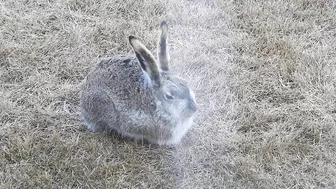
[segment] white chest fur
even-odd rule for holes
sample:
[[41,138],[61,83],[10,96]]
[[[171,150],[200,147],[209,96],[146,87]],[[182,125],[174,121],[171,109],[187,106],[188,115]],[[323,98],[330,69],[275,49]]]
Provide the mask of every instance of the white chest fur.
[[[167,141],[167,138],[162,138],[157,141],[151,138],[149,138],[144,134],[145,135],[137,134],[133,134],[129,132],[125,131],[121,132],[125,135],[131,137],[135,139],[141,139],[145,138],[150,141],[158,143],[160,145],[167,145],[176,144],[180,142],[183,137],[187,132],[189,130],[193,123],[193,117],[191,117],[183,121],[179,121],[177,125],[169,130],[164,131],[164,130],[157,132],[159,133],[163,133],[167,132],[171,133],[171,139],[170,137]],[[142,123],[142,125],[152,125],[153,123],[150,115],[144,114],[140,112],[135,111],[132,111],[128,112],[126,117],[129,118],[128,121],[125,121],[126,125],[137,123]]]
[[193,117],[191,117],[184,121],[179,122],[175,128],[172,128],[172,137],[167,141],[160,141],[157,143],[162,144],[176,144],[180,142],[182,138],[187,132],[189,130],[193,123]]

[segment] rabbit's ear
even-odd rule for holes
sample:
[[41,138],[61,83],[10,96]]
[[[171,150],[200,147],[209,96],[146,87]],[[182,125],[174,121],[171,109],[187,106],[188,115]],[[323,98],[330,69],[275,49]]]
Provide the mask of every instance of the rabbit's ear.
[[160,26],[161,30],[161,32],[158,44],[158,58],[161,70],[164,71],[169,71],[168,63],[169,59],[167,43],[167,39],[168,27],[166,21],[163,21]]
[[142,69],[149,74],[150,77],[156,86],[160,87],[160,73],[155,59],[151,52],[135,37],[133,36],[129,36],[129,41],[135,52],[136,56],[140,63]]

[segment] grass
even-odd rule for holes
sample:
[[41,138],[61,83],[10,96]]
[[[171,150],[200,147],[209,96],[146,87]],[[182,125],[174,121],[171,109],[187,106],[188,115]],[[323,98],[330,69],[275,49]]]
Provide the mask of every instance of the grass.
[[335,152],[335,97],[336,65],[334,61],[335,53],[335,20],[331,17],[335,16],[335,3],[331,1],[297,1],[293,2],[275,1],[250,1],[246,2],[236,2],[237,11],[233,19],[234,30],[232,31],[234,40],[233,45],[235,49],[235,62],[240,65],[240,71],[239,82],[235,83],[234,89],[237,93],[236,98],[239,105],[237,127],[239,131],[244,133],[244,137],[240,141],[241,169],[243,175],[256,187],[295,188],[323,188],[335,186],[336,166],[334,158]]
[[[336,73],[336,4],[331,0],[299,0],[290,2],[285,0],[213,1],[206,0],[196,1],[137,1],[133,0],[121,1],[40,1],[15,1],[4,0],[0,6],[0,188],[332,188],[336,186],[336,119],[336,97],[335,93]],[[163,147],[121,139],[114,135],[89,133],[84,127],[79,117],[79,86],[88,72],[100,58],[116,54],[133,53],[126,37],[136,35],[151,49],[155,52],[159,23],[163,20],[168,20],[170,37],[171,70],[186,79],[194,90],[199,104],[199,111],[193,128],[179,145],[173,148]]]

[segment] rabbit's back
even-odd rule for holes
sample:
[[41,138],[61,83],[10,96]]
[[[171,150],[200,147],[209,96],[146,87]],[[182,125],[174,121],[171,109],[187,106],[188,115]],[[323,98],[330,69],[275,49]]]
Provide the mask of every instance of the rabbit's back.
[[139,100],[147,103],[151,103],[153,99],[152,89],[150,85],[149,79],[142,71],[136,58],[132,56],[126,56],[122,55],[120,56],[116,56],[100,61],[92,72],[88,75],[87,80],[87,86],[89,90],[104,91],[112,98],[113,98],[115,103],[124,103],[131,106],[136,107],[140,107]]
[[124,123],[131,124],[132,120],[143,119],[142,122],[145,124],[150,121],[143,117],[141,118],[138,116],[145,115],[153,115],[156,108],[152,89],[150,85],[149,78],[142,71],[136,58],[132,56],[127,56],[119,55],[100,61],[92,71],[88,75],[85,82],[82,87],[81,102],[82,112],[85,120],[90,127],[91,124],[94,130],[121,129],[122,131]]

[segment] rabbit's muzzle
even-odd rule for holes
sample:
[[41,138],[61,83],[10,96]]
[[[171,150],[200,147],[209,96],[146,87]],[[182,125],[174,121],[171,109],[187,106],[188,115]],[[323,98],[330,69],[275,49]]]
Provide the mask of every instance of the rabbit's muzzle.
[[191,99],[190,99],[187,107],[188,109],[191,113],[195,113],[197,110],[197,106],[195,102],[195,100]]

